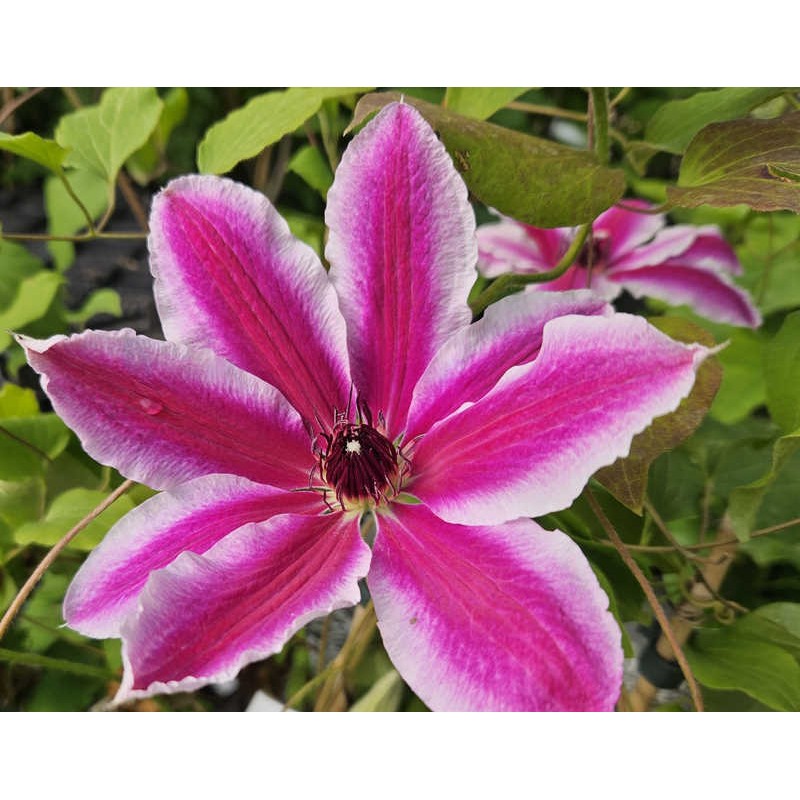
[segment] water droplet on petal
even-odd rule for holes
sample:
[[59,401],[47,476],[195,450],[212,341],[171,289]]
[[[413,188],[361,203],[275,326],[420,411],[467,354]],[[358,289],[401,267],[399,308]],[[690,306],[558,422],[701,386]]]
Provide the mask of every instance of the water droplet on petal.
[[149,415],[156,415],[163,409],[163,405],[158,401],[148,398],[142,397],[138,402],[141,409]]

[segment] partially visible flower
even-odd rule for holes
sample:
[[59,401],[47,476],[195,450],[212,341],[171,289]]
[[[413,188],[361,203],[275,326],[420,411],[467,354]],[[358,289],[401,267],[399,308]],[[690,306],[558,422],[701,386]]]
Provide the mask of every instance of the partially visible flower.
[[[366,576],[386,650],[404,679],[432,709],[610,710],[620,693],[622,658],[620,633],[591,567],[569,536],[544,530],[529,518],[569,506],[594,471],[628,452],[633,436],[687,395],[707,349],[673,342],[641,318],[617,313],[590,292],[517,295],[495,304],[473,325],[467,299],[477,260],[474,218],[463,183],[433,131],[411,106],[395,103],[381,112],[348,146],[328,197],[328,274],[312,250],[297,240],[263,195],[225,179],[200,175],[173,180],[154,202],[149,246],[159,313],[168,342],[157,341],[126,331],[20,340],[60,416],[77,432],[88,454],[131,478],[164,490],[122,518],[83,565],[64,600],[67,623],[88,635],[123,639],[124,676],[118,699],[187,690],[230,679],[247,663],[274,654],[309,620],[360,600],[359,580]],[[374,512],[377,531],[372,550],[361,538],[359,518]]]
[[[624,288],[637,298],[649,296],[673,305],[689,305],[700,315],[714,321],[740,326],[759,327],[761,317],[750,296],[733,282],[732,276],[743,273],[737,257],[716,226],[667,225],[665,216],[612,207],[594,220],[590,271],[588,245],[564,275],[553,281],[530,285],[532,289],[555,291],[588,287],[608,300],[613,300]],[[505,272],[532,273],[553,270],[575,235],[573,228],[540,229],[508,218],[478,227],[479,269],[486,277],[494,277]],[[626,205],[647,209],[648,203],[626,199]]]

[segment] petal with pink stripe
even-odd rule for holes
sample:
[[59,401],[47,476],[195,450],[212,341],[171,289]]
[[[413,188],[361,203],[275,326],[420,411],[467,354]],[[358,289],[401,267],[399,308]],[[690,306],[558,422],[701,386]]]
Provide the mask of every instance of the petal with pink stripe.
[[167,566],[184,551],[202,554],[231,532],[248,523],[262,522],[278,514],[319,512],[323,507],[319,499],[306,493],[288,492],[227,475],[210,475],[195,479],[151,498],[130,512],[113,527],[84,563],[69,587],[64,603],[64,618],[70,627],[95,638],[119,636],[120,626],[128,614],[135,610],[137,600],[151,573]]
[[167,339],[208,347],[237,365],[277,387],[307,421],[331,424],[334,407],[343,409],[347,402],[350,382],[344,322],[338,308],[336,295],[314,250],[291,235],[287,224],[263,195],[247,187],[216,176],[186,176],[173,181],[154,199],[149,244],[157,305]]
[[140,596],[138,613],[126,621],[122,627],[124,675],[116,702],[152,694],[191,691],[209,683],[231,680],[243,666],[278,652],[288,639],[310,620],[359,601],[358,580],[368,572],[371,552],[361,538],[356,516],[344,514],[313,516],[286,514],[260,524],[247,524],[230,534],[201,556],[187,551],[165,568],[152,574]]
[[464,185],[442,144],[420,114],[411,105],[393,104],[382,110],[348,146],[328,195],[326,218],[330,231],[326,254],[347,326],[349,351],[355,385],[374,413],[383,412],[391,433],[402,431],[415,384],[437,349],[456,331],[472,320],[466,297],[475,278],[477,254],[474,217]]
[[632,439],[656,417],[674,410],[693,385],[696,368],[709,351],[698,345],[687,346],[670,340],[640,317],[618,314],[610,317],[568,316],[548,321],[539,354],[533,363],[512,368],[485,397],[437,424],[420,439],[411,454],[413,476],[406,488],[446,521],[470,524],[495,524],[523,516],[533,517],[568,507],[597,469],[628,453]]
[[608,600],[580,549],[561,531],[546,531],[530,520],[520,519],[495,527],[454,525],[442,521],[423,506],[392,505],[392,514],[380,515],[368,585],[373,598],[383,642],[392,661],[408,684],[431,709],[441,711],[516,710],[539,711],[612,711],[620,691],[623,659],[620,630],[608,610]]
[[672,305],[688,305],[697,313],[711,320],[732,325],[756,328],[762,323],[761,315],[747,292],[736,285],[725,273],[713,269],[684,265],[679,257],[660,265],[633,270],[619,270],[608,276],[608,280],[619,284],[636,297],[654,297]]
[[641,200],[625,199],[626,206],[643,209],[641,213],[614,206],[601,214],[593,223],[593,232],[597,237],[606,239],[608,243],[607,261],[615,261],[629,252],[653,238],[655,234],[665,226],[667,220],[663,214],[650,214],[645,212],[651,205]]
[[30,365],[42,375],[42,386],[60,417],[77,433],[87,453],[101,463],[117,468],[123,475],[158,489],[169,488],[191,478],[214,473],[229,473],[286,489],[307,486],[309,472],[314,463],[309,437],[298,414],[276,389],[207,350],[154,340],[125,330],[112,332],[89,331],[69,337],[58,335],[43,341],[17,336],[26,351]]
[[477,230],[480,272],[487,277],[495,277],[506,272],[526,273],[547,271],[555,266],[566,250],[572,235],[572,228],[542,229],[526,225],[509,218],[503,218],[500,222],[481,225]]
[[549,320],[571,314],[594,315],[609,315],[613,311],[604,301],[591,292],[585,290],[572,292],[516,294],[489,306],[481,320],[457,332],[436,354],[416,386],[410,410],[406,440],[422,434],[465,403],[477,401],[487,393],[511,367],[530,362],[536,358],[541,346],[544,327]]

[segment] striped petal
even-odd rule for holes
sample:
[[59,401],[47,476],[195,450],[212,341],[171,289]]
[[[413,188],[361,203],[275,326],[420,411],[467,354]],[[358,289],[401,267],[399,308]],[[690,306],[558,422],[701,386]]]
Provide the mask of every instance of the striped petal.
[[162,693],[191,691],[209,683],[231,680],[243,666],[278,652],[288,639],[310,620],[359,601],[358,580],[368,572],[371,552],[360,536],[357,521],[353,515],[333,514],[316,517],[286,514],[260,524],[247,524],[230,534],[201,556],[187,551],[162,570],[153,573],[140,596],[138,613],[122,625],[124,676],[116,701]]
[[173,181],[154,199],[149,243],[157,304],[166,338],[188,344],[205,346],[278,388],[306,421],[330,424],[334,408],[346,407],[350,383],[344,322],[338,309],[335,293],[314,250],[291,235],[288,226],[261,192],[216,176],[187,176]]
[[620,313],[611,317],[567,316],[546,323],[540,354],[531,364],[511,368],[497,385],[480,400],[440,422],[420,439],[411,455],[414,476],[406,488],[446,521],[470,524],[495,524],[523,516],[537,516],[568,507],[595,471],[628,453],[633,436],[649,425],[653,418],[674,410],[693,385],[696,368],[709,351],[698,345],[686,346],[669,339],[640,318]]
[[456,331],[472,320],[466,297],[474,280],[477,255],[474,218],[464,185],[445,150],[430,127],[412,106],[394,103],[382,110],[348,146],[328,196],[326,218],[330,231],[326,254],[347,326],[349,350],[355,386],[376,414],[382,410],[391,433],[402,431],[415,384],[438,348]]
[[313,460],[310,441],[299,416],[276,389],[208,351],[160,341],[156,341],[127,330],[113,332],[88,331],[71,337],[56,336],[43,341],[17,336],[26,351],[30,365],[42,375],[42,386],[60,417],[77,433],[87,453],[100,462],[116,468],[125,476],[162,490],[198,476],[224,472],[283,488],[306,487]]
[[313,514],[323,508],[319,500],[304,493],[287,492],[231,476],[212,475],[198,478],[148,500],[123,517],[108,533],[82,566],[70,586],[64,601],[64,618],[69,626],[89,636],[100,638],[120,635],[120,627],[126,616],[133,611],[150,574],[169,565],[184,551],[202,554],[231,532],[248,523],[264,521],[278,514],[307,512]]
[[541,229],[521,223],[509,218],[504,218],[496,223],[490,223],[479,226],[477,230],[477,237],[479,256],[479,270],[485,277],[495,277],[506,272],[526,273],[546,271],[554,267],[566,250],[573,234],[572,228]]
[[606,262],[614,262],[641,245],[650,240],[666,225],[666,217],[662,214],[643,213],[650,208],[650,204],[640,200],[626,199],[625,202],[627,206],[643,209],[641,213],[614,206],[601,214],[594,222],[592,228],[596,238],[607,241]]
[[612,711],[622,684],[622,654],[619,629],[608,609],[608,601],[581,550],[560,531],[547,532],[530,520],[519,519],[496,527],[454,525],[441,521],[423,506],[392,505],[392,515],[381,515],[368,582],[384,643],[391,660],[414,691],[432,710]]
[[439,350],[416,386],[409,415],[406,439],[411,439],[429,430],[431,426],[459,408],[464,403],[477,401],[487,393],[511,367],[533,361],[539,353],[545,324],[552,319],[569,314],[606,315],[612,313],[610,307],[593,293],[584,290],[575,292],[518,294],[505,298],[489,307],[481,320],[459,331]]

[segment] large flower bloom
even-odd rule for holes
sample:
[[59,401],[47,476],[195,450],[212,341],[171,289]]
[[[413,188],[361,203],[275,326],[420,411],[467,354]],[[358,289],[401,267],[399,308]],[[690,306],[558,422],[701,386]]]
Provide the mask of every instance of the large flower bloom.
[[[621,684],[620,633],[587,560],[567,535],[543,530],[529,518],[565,507],[576,497],[592,473],[628,451],[632,437],[688,393],[705,349],[675,343],[637,317],[616,314],[590,292],[514,296],[495,305],[474,325],[466,301],[477,259],[474,219],[463,182],[431,129],[412,107],[396,103],[384,110],[349,144],[329,195],[328,274],[311,249],[297,240],[264,196],[226,179],[198,176],[175,179],[153,202],[150,244],[157,303],[167,341],[157,341],[122,330],[22,341],[57,411],[78,434],[88,454],[132,478],[163,490],[123,518],[82,566],[64,601],[68,625],[91,636],[123,638],[124,676],[118,699],[186,690],[230,678],[245,664],[275,653],[306,621],[360,600],[358,581],[366,575],[387,652],[407,682],[434,709],[612,709]],[[362,540],[358,519],[369,511],[378,519],[373,549]]]
[[[673,305],[686,304],[708,319],[737,326],[758,327],[762,318],[747,292],[733,282],[732,276],[742,274],[742,268],[735,254],[716,226],[666,225],[665,215],[643,213],[650,207],[642,201],[628,199],[625,204],[640,208],[642,212],[613,207],[599,216],[592,225],[593,243],[590,275],[588,246],[562,277],[553,281],[531,285],[531,289],[554,291],[591,287],[594,292],[612,301],[624,288],[637,298],[649,296]],[[573,228],[540,229],[506,217],[499,221],[480,226],[477,232],[479,247],[479,269],[488,278],[505,272],[534,273],[553,270],[575,235]]]

